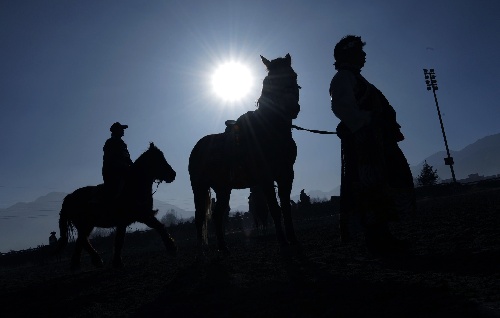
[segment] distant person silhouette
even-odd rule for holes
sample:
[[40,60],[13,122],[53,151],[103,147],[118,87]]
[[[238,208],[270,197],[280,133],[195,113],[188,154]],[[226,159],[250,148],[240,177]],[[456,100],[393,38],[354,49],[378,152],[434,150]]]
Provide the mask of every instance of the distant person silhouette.
[[56,232],[52,231],[54,232],[49,233],[52,234],[49,237],[49,245],[52,246],[53,246],[57,244],[57,237],[55,236]]
[[126,143],[121,139],[124,135],[124,130],[129,126],[120,124],[119,122],[115,122],[110,128],[111,136],[105,143],[103,150],[103,160],[102,173],[104,184],[105,193],[107,198],[116,198],[121,191],[124,185],[126,176],[132,163]]
[[398,145],[404,138],[396,119],[396,112],[382,93],[361,75],[361,70],[366,61],[366,54],[363,49],[365,44],[359,36],[349,35],[342,38],[334,47],[335,68],[337,72],[331,81],[329,92],[331,97],[331,107],[333,112],[341,121],[337,127],[337,134],[341,140],[342,154],[342,178],[341,182],[340,223],[341,236],[343,240],[349,239],[347,216],[355,211],[360,212],[364,225],[366,243],[368,250],[374,254],[390,254],[401,249],[402,243],[392,235],[388,228],[388,222],[396,220],[401,212],[416,208],[412,175],[405,157]]
[[300,205],[305,207],[311,204],[310,197],[306,194],[304,189],[302,189],[299,196],[300,201]]
[[254,225],[257,229],[261,225],[264,232],[267,230],[268,219],[268,215],[270,214],[266,198],[264,193],[261,187],[256,186],[252,186],[250,189],[250,194],[248,198],[249,212],[253,217],[254,221]]

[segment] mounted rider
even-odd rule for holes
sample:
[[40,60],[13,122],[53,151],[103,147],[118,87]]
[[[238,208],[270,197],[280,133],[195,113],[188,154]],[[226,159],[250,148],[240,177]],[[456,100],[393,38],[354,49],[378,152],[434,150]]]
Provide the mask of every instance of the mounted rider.
[[123,125],[118,122],[115,122],[110,126],[111,136],[105,143],[103,147],[103,160],[102,173],[104,184],[105,193],[107,198],[115,198],[119,195],[123,188],[125,183],[125,179],[132,164],[132,162],[126,143],[121,139],[124,135],[124,131],[129,125]]

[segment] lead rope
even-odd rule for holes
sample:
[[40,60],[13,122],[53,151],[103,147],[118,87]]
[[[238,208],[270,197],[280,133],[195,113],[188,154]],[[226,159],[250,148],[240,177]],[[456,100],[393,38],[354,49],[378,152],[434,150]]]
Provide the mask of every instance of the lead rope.
[[292,125],[292,128],[294,128],[298,130],[302,130],[307,131],[314,133],[321,134],[337,134],[337,132],[326,131],[320,130],[315,130],[303,128],[295,125]]

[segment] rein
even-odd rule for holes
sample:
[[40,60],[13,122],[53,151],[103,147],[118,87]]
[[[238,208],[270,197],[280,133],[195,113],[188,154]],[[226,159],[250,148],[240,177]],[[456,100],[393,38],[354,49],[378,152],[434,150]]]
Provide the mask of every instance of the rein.
[[161,180],[159,181],[155,181],[156,185],[156,189],[152,192],[152,197],[157,191],[159,186],[162,181]]
[[294,128],[298,130],[302,130],[314,133],[321,134],[337,134],[337,132],[326,131],[320,130],[316,130],[303,128],[295,125],[292,125],[292,128]]

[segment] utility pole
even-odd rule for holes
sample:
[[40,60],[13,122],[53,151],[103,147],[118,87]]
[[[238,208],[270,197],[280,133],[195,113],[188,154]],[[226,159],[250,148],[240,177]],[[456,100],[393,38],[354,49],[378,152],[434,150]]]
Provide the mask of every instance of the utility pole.
[[423,69],[425,78],[425,80],[427,87],[427,91],[432,90],[434,97],[438,115],[442,133],[444,140],[445,145],[447,154],[447,158],[444,158],[445,165],[450,166],[451,173],[453,181],[453,183],[456,183],[456,179],[454,170],[453,166],[454,162],[452,157],[451,157],[445,132],[437,97],[436,92],[438,89],[436,77],[434,69],[426,70],[428,69]]

